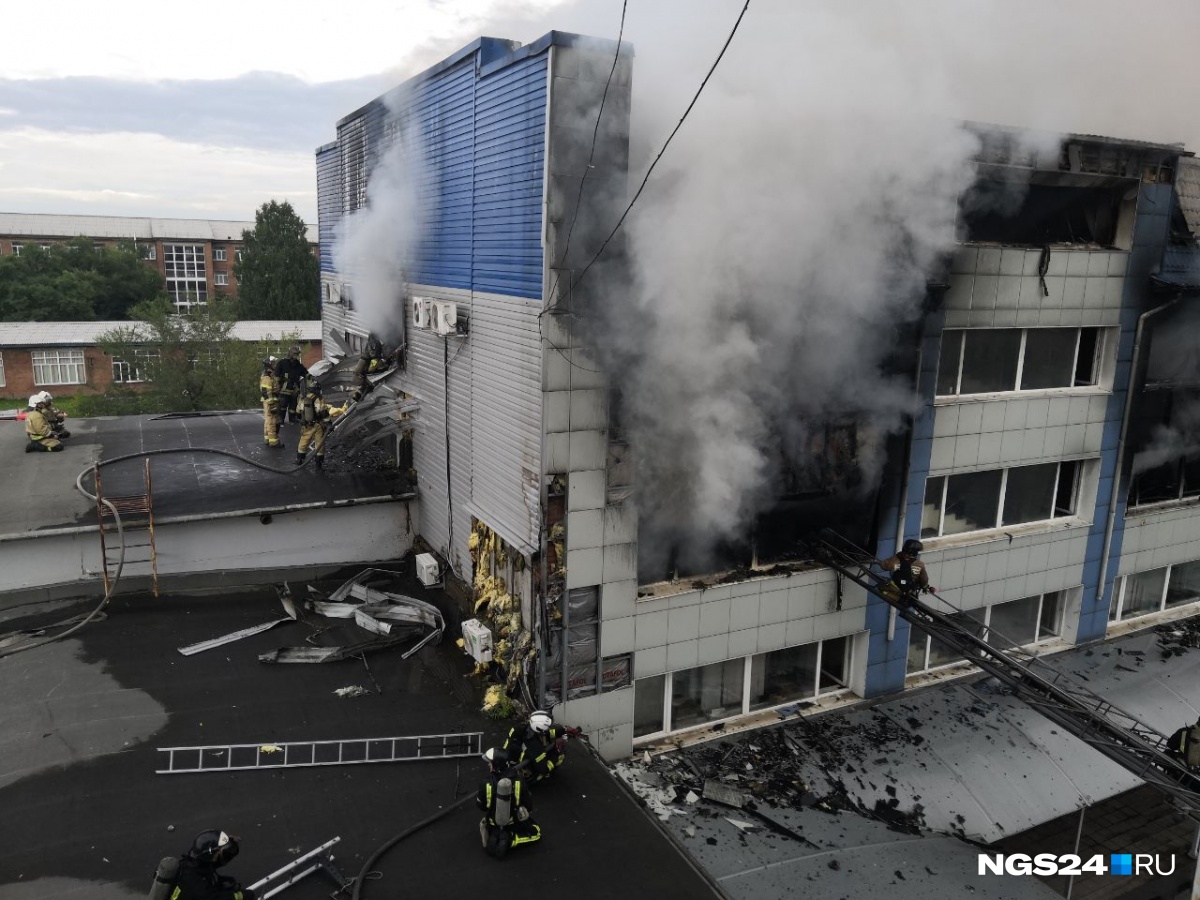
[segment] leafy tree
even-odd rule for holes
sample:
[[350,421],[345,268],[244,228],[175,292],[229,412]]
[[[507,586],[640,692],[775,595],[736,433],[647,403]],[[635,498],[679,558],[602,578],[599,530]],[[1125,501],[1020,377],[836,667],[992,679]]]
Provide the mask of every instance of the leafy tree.
[[92,398],[86,414],[136,413],[217,410],[257,407],[259,402],[258,377],[264,348],[230,336],[235,321],[233,302],[211,297],[205,306],[195,307],[186,314],[178,314],[166,298],[138,305],[130,311],[138,321],[112,330],[97,338],[103,352],[128,364],[143,384],[138,389],[117,385],[104,398]]
[[246,320],[312,320],[320,317],[319,294],[320,283],[319,266],[307,238],[307,227],[287,202],[272,201],[265,204],[255,213],[255,229],[243,232],[242,256],[232,269],[238,281],[239,318]]
[[46,251],[28,245],[20,256],[0,256],[0,321],[89,321],[95,318],[125,320],[131,306],[162,295],[164,286],[162,275],[141,261],[132,243],[96,250],[89,238],[77,238],[66,243],[53,245]]

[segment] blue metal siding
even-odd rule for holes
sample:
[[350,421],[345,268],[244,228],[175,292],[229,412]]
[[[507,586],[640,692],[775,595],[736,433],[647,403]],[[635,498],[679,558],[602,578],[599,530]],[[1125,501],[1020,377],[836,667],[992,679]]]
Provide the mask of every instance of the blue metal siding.
[[339,174],[340,150],[338,144],[334,143],[320,148],[316,155],[318,231],[320,270],[325,273],[334,273],[332,250],[335,240],[336,228],[341,219],[342,206]]
[[532,298],[542,297],[543,250],[541,242],[548,54],[543,53],[506,67],[481,80],[476,87],[474,194],[473,224],[474,230],[472,283],[475,290]]

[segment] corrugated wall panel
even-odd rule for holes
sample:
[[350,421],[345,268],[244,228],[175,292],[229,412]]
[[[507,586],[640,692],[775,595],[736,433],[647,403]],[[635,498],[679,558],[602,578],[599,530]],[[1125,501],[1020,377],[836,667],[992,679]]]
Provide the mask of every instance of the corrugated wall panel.
[[528,553],[536,550],[539,521],[539,482],[541,466],[541,350],[537,317],[541,310],[540,301],[493,295],[482,297],[477,294],[471,324],[473,359],[472,412],[477,437],[472,458],[472,500],[476,513],[513,545]]
[[335,143],[321,148],[316,155],[319,258],[321,272],[334,273],[332,254],[337,226],[341,219],[342,211],[340,173],[340,147]]
[[505,68],[480,81],[476,89],[476,118],[474,192],[473,286],[476,291],[540,299],[542,295],[542,205],[548,54],[540,54]]

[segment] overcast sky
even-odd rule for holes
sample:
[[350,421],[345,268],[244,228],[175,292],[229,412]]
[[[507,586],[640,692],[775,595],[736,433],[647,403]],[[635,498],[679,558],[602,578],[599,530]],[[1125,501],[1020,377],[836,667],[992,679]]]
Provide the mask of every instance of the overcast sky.
[[[255,208],[269,199],[289,200],[306,219],[315,222],[314,148],[333,139],[337,119],[483,33],[527,42],[552,28],[616,37],[622,0],[287,0],[212,0],[199,6],[59,1],[53,4],[7,3],[0,38],[0,211],[252,219]],[[1200,146],[1200,107],[1193,95],[1200,78],[1200,4],[1193,0],[1149,0],[1136,6],[1114,0],[862,0],[790,0],[782,7],[793,13],[807,3],[846,18],[848,54],[828,78],[852,77],[863,67],[854,55],[886,48],[902,66],[939,72],[929,113]],[[635,134],[635,152],[665,137],[734,20],[743,0],[629,0],[627,38],[636,44],[635,112],[638,86],[662,85],[653,102],[664,110],[660,125]],[[748,17],[767,20],[780,0],[752,0]],[[677,78],[655,80],[655,72],[674,65]]]

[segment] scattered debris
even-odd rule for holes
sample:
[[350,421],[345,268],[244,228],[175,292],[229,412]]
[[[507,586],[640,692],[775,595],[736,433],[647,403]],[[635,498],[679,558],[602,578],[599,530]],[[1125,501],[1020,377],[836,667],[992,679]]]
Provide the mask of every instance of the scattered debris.
[[746,822],[741,820],[737,820],[726,817],[725,820],[743,832],[751,831],[755,830],[757,826],[752,823]]
[[353,685],[337,689],[333,692],[340,697],[357,697],[373,693],[359,685]]
[[1184,654],[1191,649],[1200,649],[1200,617],[1196,617],[1158,626],[1153,630],[1158,634],[1157,643],[1163,660]]
[[257,634],[262,633],[284,623],[295,621],[296,616],[292,607],[289,616],[280,618],[233,632],[226,635],[183,647],[177,648],[180,654],[188,656],[224,645]]
[[703,784],[702,795],[704,799],[741,809],[745,802],[745,798],[741,793],[726,786],[718,781],[708,780]]

